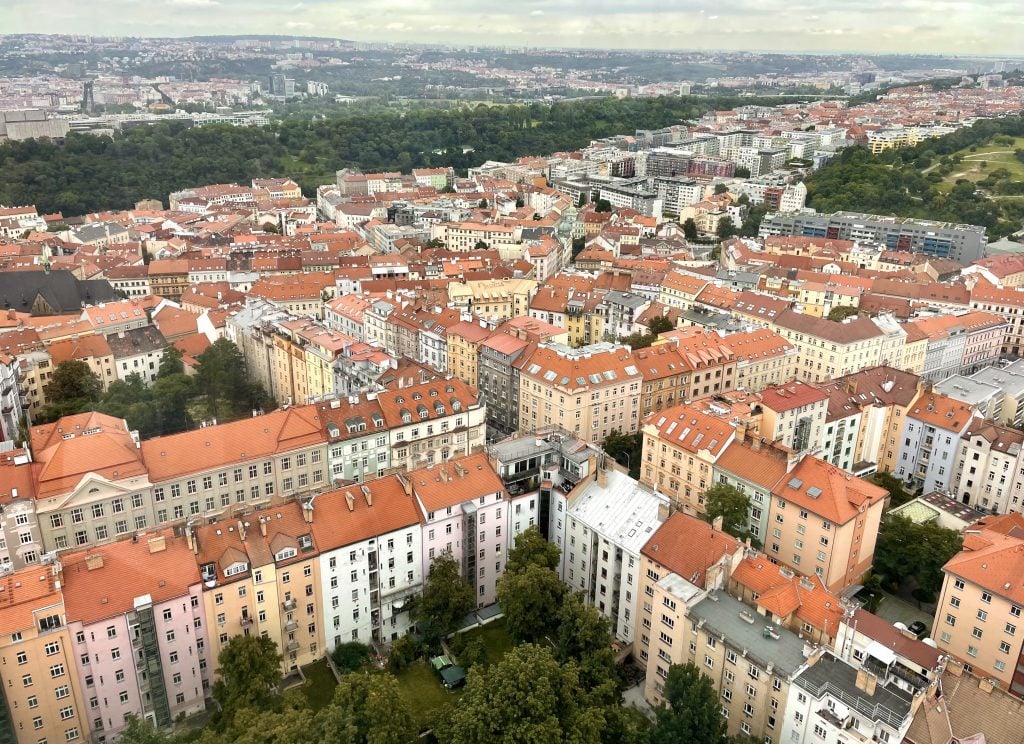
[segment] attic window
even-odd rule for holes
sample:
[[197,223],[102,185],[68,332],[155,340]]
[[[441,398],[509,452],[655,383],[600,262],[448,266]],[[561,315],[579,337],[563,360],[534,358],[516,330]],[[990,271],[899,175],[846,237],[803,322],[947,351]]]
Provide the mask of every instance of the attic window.
[[243,573],[249,570],[248,564],[244,562],[239,562],[233,564],[224,570],[224,576],[228,577]]
[[397,404],[401,404],[405,402],[405,398],[401,396],[397,396],[399,397],[396,397],[395,401]]
[[275,559],[276,561],[280,561],[289,559],[295,557],[297,554],[297,550],[292,547],[288,547],[281,550],[276,554]]
[[312,549],[312,539],[310,535],[301,535],[298,539],[300,549],[304,551]]
[[807,489],[807,495],[812,498],[816,499],[822,495],[822,489],[816,486],[812,486]]

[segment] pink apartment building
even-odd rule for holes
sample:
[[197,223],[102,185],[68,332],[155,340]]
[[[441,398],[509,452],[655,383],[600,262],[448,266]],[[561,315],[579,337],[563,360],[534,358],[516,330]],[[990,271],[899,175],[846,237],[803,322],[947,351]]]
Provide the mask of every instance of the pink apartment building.
[[114,741],[121,732],[128,714],[149,720],[159,727],[169,726],[178,715],[203,711],[207,685],[213,672],[203,653],[207,647],[199,569],[185,538],[175,538],[172,531],[165,530],[130,541],[122,541],[62,556],[62,581],[68,627],[83,697],[87,702],[87,714],[94,741]]

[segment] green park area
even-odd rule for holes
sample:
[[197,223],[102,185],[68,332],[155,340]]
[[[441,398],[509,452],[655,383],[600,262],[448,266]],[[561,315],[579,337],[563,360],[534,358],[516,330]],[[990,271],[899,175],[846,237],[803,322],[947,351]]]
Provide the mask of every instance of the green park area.
[[[986,190],[993,198],[1024,198],[1024,159],[1017,153],[1024,153],[1024,137],[1007,137],[998,137],[987,143],[964,149],[950,156],[949,166],[941,169],[944,174],[938,189],[949,193],[959,180],[967,180]],[[1012,186],[1015,181],[1018,186]]]

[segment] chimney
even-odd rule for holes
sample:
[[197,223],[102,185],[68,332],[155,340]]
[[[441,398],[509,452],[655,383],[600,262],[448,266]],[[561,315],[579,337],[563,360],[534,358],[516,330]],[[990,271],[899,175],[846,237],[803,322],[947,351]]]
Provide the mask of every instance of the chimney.
[[165,536],[161,535],[148,539],[148,545],[149,553],[152,554],[162,552],[166,549],[166,541]]
[[97,570],[103,567],[104,563],[103,555],[99,553],[95,553],[86,556],[85,560],[87,569],[89,571]]
[[266,527],[267,522],[266,518],[261,516],[258,521],[261,536],[265,538],[267,535],[267,525]]
[[406,496],[412,496],[412,484],[410,480],[406,477],[399,475],[399,479],[402,485],[405,492]]
[[602,488],[606,488],[608,484],[608,479],[607,470],[603,467],[598,466],[596,475],[596,479],[598,486]]
[[369,487],[365,485],[361,485],[360,487],[363,495],[368,507],[372,507],[372,493]]
[[302,511],[304,522],[311,524],[313,520],[313,501],[314,497],[302,503]]
[[350,512],[354,511],[354,498],[350,491],[345,491],[345,498],[347,503],[348,509]]
[[447,482],[449,479],[447,468],[442,465],[439,469],[439,477],[442,482]]
[[193,531],[190,526],[186,525],[185,530],[184,529],[187,542],[189,548],[194,554],[198,554],[198,547],[196,539]]
[[713,519],[712,524],[712,529],[717,532],[721,532],[723,529],[723,516],[719,515]]
[[659,522],[665,522],[669,517],[671,513],[670,504],[666,501],[664,502],[660,502],[658,506],[657,518]]
[[862,668],[858,670],[855,683],[857,688],[872,697],[875,693],[877,684],[877,676]]
[[237,525],[239,535],[241,540],[244,541],[246,538],[246,529],[245,525],[242,520],[238,520]]

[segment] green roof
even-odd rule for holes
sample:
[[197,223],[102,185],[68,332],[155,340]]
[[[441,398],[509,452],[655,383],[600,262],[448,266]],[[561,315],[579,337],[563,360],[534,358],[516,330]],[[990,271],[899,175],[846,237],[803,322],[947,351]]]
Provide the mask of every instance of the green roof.
[[889,513],[905,517],[917,524],[924,524],[936,520],[939,516],[938,510],[916,499],[892,510]]

